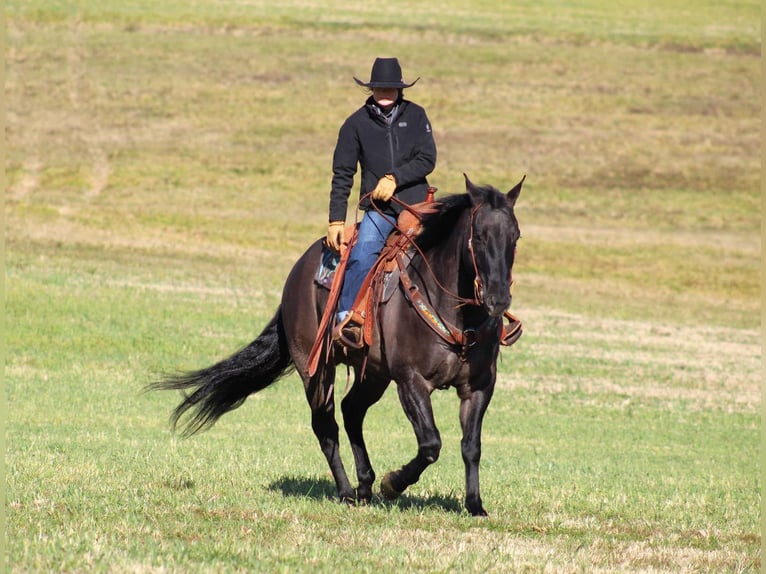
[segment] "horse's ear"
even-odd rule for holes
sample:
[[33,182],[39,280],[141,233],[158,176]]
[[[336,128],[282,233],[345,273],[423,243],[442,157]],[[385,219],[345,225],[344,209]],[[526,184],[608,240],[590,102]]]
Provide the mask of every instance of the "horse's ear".
[[466,190],[470,197],[473,204],[476,205],[482,202],[483,197],[480,191],[471,181],[468,177],[467,174],[463,173],[465,180],[466,186]]
[[527,175],[524,175],[520,181],[508,192],[507,197],[508,201],[511,206],[515,205],[515,203],[519,196],[524,182]]

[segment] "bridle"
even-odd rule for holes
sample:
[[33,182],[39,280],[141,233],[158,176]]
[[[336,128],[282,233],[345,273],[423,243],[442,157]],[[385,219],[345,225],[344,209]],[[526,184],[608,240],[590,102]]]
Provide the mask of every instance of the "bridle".
[[475,277],[473,282],[475,299],[480,305],[483,304],[483,298],[482,294],[483,290],[483,286],[477,263],[473,242],[474,227],[473,225],[475,214],[481,206],[481,203],[472,208],[470,216],[469,227],[468,250],[472,263]]
[[[468,250],[472,263],[475,277],[473,282],[474,288],[475,304],[479,305],[483,305],[483,284],[479,271],[474,246],[473,237],[474,229],[473,225],[475,214],[482,205],[482,203],[473,207],[470,217],[470,228],[468,242]],[[512,290],[513,284],[513,272],[512,267],[509,270],[509,285]],[[514,244],[514,254],[516,251],[516,247]]]

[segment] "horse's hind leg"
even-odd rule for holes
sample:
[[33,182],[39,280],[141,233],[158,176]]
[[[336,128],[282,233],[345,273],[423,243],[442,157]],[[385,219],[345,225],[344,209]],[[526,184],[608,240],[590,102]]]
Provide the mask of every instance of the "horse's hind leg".
[[416,456],[399,470],[390,472],[381,480],[381,492],[385,498],[393,499],[400,495],[407,487],[417,482],[424,470],[438,459],[442,444],[439,432],[435,424],[430,396],[430,390],[425,381],[417,376],[413,381],[405,383],[399,383],[397,387],[401,404],[415,432],[418,444],[418,451]]
[[372,497],[372,487],[375,480],[375,474],[370,461],[363,435],[363,422],[369,407],[378,401],[387,387],[389,381],[378,381],[370,379],[358,380],[358,374],[351,389],[341,403],[345,429],[349,438],[355,461],[358,482],[357,499],[364,502],[369,502]]
[[350,502],[355,499],[354,490],[350,483],[341,459],[339,447],[339,428],[335,418],[334,389],[332,384],[325,384],[324,381],[334,381],[335,367],[320,372],[309,381],[304,381],[306,392],[312,411],[312,428],[330,467],[338,492],[341,501]]

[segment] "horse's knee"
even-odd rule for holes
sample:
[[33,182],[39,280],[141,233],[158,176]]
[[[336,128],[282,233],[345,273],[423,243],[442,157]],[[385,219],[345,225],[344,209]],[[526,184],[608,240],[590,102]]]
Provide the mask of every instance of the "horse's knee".
[[464,462],[469,463],[478,463],[481,458],[481,445],[471,442],[467,442],[463,441],[461,444],[461,449]]
[[341,412],[345,421],[354,418],[358,415],[358,406],[351,400],[350,396],[346,396],[341,402]]
[[425,459],[429,464],[433,464],[437,461],[439,457],[442,444],[440,438],[426,443],[419,445],[419,455]]
[[312,415],[311,423],[312,425],[312,429],[317,437],[320,439],[327,437],[333,437],[337,438],[339,432],[339,428],[335,419],[331,414],[325,412],[315,411]]

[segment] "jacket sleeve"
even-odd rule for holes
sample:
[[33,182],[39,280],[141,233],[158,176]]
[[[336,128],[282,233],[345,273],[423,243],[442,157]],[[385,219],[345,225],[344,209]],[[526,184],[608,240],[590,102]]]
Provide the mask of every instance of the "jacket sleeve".
[[417,117],[416,129],[413,135],[415,140],[413,146],[414,152],[408,162],[395,167],[393,174],[399,187],[423,180],[434,170],[437,154],[431,126],[424,110],[421,108]]
[[353,185],[353,180],[356,172],[360,154],[359,138],[351,121],[347,120],[340,129],[333,158],[333,173],[330,196],[329,209],[329,221],[345,221],[346,217],[348,199]]

